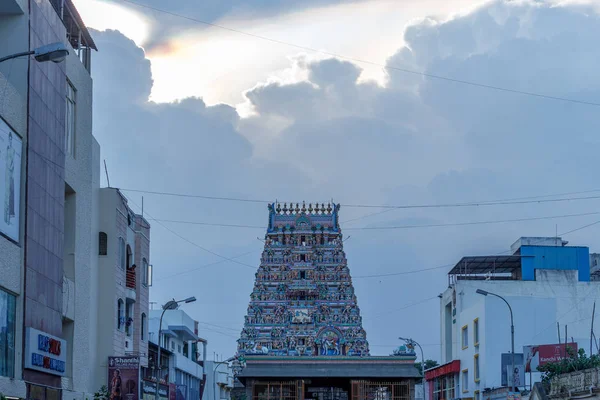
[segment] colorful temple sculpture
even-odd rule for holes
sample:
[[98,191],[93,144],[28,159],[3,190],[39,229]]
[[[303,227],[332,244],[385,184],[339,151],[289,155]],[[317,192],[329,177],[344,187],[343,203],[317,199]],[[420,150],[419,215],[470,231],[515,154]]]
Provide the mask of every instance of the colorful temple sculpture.
[[323,400],[362,400],[377,395],[383,400],[414,400],[414,381],[420,374],[414,366],[415,357],[413,353],[382,357],[370,356],[368,343],[343,247],[343,238],[339,223],[339,204],[310,204],[303,203],[277,203],[268,205],[269,217],[264,249],[238,345],[238,357],[243,358],[247,366],[236,376],[245,387],[244,397],[248,400],[303,400],[308,397]]
[[238,343],[238,354],[259,354],[285,356],[368,356],[369,349],[348,267],[338,220],[339,205],[303,205],[269,205],[269,223],[263,252],[242,333]]

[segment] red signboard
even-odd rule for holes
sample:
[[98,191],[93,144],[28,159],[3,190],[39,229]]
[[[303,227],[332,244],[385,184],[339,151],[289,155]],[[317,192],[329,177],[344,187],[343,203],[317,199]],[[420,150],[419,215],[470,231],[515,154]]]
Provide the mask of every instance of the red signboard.
[[425,376],[426,380],[432,380],[438,377],[451,374],[458,373],[460,372],[460,360],[455,360],[451,362],[437,367],[433,369],[429,370],[425,372]]
[[174,383],[169,383],[169,400],[176,400],[177,396],[176,389],[176,384]]
[[555,344],[531,346],[524,346],[524,354],[526,366],[525,372],[536,372],[539,366],[549,363],[557,362],[569,356],[569,354],[566,349],[567,347],[571,348],[572,354],[577,354],[578,350],[577,343],[569,343],[565,344]]

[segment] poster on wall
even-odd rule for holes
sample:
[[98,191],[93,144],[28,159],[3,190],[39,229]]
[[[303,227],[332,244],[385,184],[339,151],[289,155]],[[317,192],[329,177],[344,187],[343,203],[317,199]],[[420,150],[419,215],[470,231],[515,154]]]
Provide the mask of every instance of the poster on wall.
[[577,343],[570,343],[564,344],[552,344],[532,346],[524,346],[523,351],[525,358],[525,372],[537,372],[539,366],[541,366],[551,362],[557,362],[568,356],[567,348],[570,348],[573,352],[573,354],[577,354],[578,350]]
[[108,364],[108,387],[110,400],[139,400],[140,364],[140,358],[133,356],[127,356],[125,357],[109,357]]
[[19,242],[20,209],[21,158],[22,146],[21,139],[0,117],[0,208],[1,212],[0,221],[0,232],[16,242]]
[[521,388],[526,386],[525,378],[525,365],[515,365],[513,371],[512,366],[507,366],[506,369],[508,379],[507,386],[513,386],[513,380],[515,388]]
[[[508,372],[512,364],[512,353],[501,353],[501,386],[512,386],[508,382]],[[515,353],[514,360],[515,368],[518,366],[524,366],[524,355],[521,353]]]

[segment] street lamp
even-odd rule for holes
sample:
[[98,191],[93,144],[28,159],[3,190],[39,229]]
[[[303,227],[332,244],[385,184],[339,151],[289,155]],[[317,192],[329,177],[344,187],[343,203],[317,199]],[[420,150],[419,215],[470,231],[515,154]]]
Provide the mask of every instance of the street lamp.
[[55,63],[59,63],[65,60],[69,53],[67,48],[64,43],[58,42],[39,47],[31,51],[27,51],[13,54],[5,57],[0,57],[0,62],[24,56],[34,55],[34,58],[39,62],[44,62],[51,61]]
[[214,400],[217,400],[217,393],[216,388],[217,384],[216,377],[216,373],[219,365],[232,363],[231,367],[232,369],[234,382],[236,377],[241,371],[245,366],[245,360],[242,355],[236,358],[235,356],[223,361],[214,361],[215,366],[213,372],[213,394]]
[[424,400],[427,400],[427,395],[425,385],[425,362],[423,350],[420,344],[411,338],[407,338],[399,337],[399,339],[405,341],[408,347],[412,347],[414,349],[415,345],[418,346],[421,352],[422,360],[422,364],[421,366],[423,389]]
[[192,296],[183,300],[176,301],[174,299],[167,302],[163,307],[159,323],[158,339],[157,370],[156,383],[155,396],[155,400],[158,400],[159,394],[159,380],[161,368],[161,341],[162,323],[163,317],[166,311],[171,310],[176,310],[179,306],[180,303],[191,303],[196,301],[196,298]]
[[[496,297],[504,301],[508,307],[510,312],[511,326],[511,347],[512,363],[511,374],[513,374],[512,383],[511,388],[512,392],[515,392],[515,381],[514,377],[515,361],[514,338],[514,324],[512,308],[506,299],[499,295],[480,289],[476,289],[476,293],[484,296],[491,295]],[[507,374],[508,379],[510,374]]]

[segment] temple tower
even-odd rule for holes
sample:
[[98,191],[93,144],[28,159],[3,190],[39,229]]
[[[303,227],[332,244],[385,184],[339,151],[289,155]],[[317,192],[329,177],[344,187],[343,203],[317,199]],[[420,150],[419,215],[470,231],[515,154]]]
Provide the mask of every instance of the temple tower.
[[339,204],[303,204],[274,203],[268,206],[269,218],[261,264],[257,272],[243,329],[238,344],[238,354],[243,355],[302,356],[369,356],[369,348],[343,248],[342,233],[339,224]]

